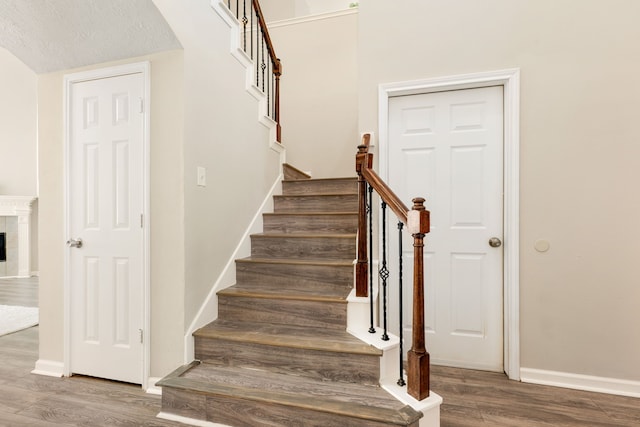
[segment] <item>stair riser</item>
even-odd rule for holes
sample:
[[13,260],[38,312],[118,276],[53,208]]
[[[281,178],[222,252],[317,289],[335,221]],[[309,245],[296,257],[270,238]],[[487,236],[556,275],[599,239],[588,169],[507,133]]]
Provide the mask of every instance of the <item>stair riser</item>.
[[257,235],[251,237],[252,245],[251,249],[252,257],[263,258],[298,259],[350,260],[355,259],[355,251],[356,243],[355,236],[348,235],[343,237],[323,237],[319,236],[307,237]]
[[316,196],[274,196],[274,212],[358,212],[357,194],[352,195]]
[[281,264],[276,264],[249,262],[236,262],[236,278],[238,283],[259,285],[268,281],[276,281],[285,287],[305,289],[314,288],[353,288],[353,265],[340,266]]
[[344,330],[346,326],[346,303],[287,300],[283,300],[219,295],[219,317],[226,320],[235,321],[305,326],[317,328],[326,328]]
[[283,181],[283,194],[288,195],[324,194],[358,194],[357,179],[350,178],[348,179],[311,180],[289,181]]
[[372,356],[275,346],[246,342],[230,341],[212,338],[195,337],[195,358],[205,363],[220,366],[246,367],[260,369],[268,369],[272,372],[295,375],[314,379],[347,382],[354,382],[371,385],[378,384],[380,356]]
[[[327,413],[305,408],[294,407],[264,402],[217,395],[206,395],[198,393],[189,393],[182,390],[165,387],[162,398],[163,412],[206,421],[238,427],[263,427],[286,426],[323,427],[378,427],[389,426],[389,424],[353,417]],[[417,421],[408,427],[418,427]]]
[[357,214],[341,215],[338,214],[334,215],[291,215],[284,214],[280,215],[264,215],[263,220],[263,229],[265,233],[308,233],[329,234],[356,233],[357,229]]

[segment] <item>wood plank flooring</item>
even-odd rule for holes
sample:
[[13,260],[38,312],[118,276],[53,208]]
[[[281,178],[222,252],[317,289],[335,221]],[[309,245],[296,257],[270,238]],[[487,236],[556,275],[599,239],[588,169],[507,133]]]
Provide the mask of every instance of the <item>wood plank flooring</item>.
[[431,388],[445,399],[441,409],[441,427],[534,427],[543,426],[626,427],[640,427],[640,399],[572,390],[561,388],[522,383],[510,380],[503,374],[436,366],[432,366]]
[[[30,374],[38,357],[38,327],[0,337],[0,426],[88,426],[183,426],[154,417],[160,409],[160,397],[144,393],[139,386],[79,376],[60,379]],[[432,388],[444,398],[441,415],[441,427],[532,427],[543,426],[626,427],[640,427],[640,399],[607,395],[520,383],[508,380],[501,374],[451,368],[432,366]],[[37,306],[37,278],[27,279],[0,279],[0,304]]]

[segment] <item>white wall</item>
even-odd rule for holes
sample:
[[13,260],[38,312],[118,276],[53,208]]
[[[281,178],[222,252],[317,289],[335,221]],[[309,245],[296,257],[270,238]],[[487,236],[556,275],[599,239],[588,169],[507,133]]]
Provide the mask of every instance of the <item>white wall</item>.
[[151,376],[161,376],[173,369],[183,361],[182,347],[184,323],[184,230],[182,170],[183,148],[183,51],[173,51],[149,56],[38,76],[39,177],[40,181],[39,219],[40,243],[40,360],[63,362],[63,275],[65,242],[63,210],[63,77],[68,73],[132,62],[147,60],[151,63],[151,259],[151,352]]
[[37,75],[6,49],[0,47],[0,93],[2,97],[0,104],[0,194],[5,195],[37,196]]
[[[640,6],[636,0],[622,0],[613,5],[606,1],[504,0],[406,0],[400,1],[370,0],[361,2],[359,9],[359,126],[361,131],[377,131],[377,87],[383,83],[519,67],[521,71],[521,216],[520,220],[521,360],[522,367],[640,381],[639,281],[636,265],[640,247],[640,228],[636,226],[640,211],[640,193],[634,189],[640,167],[640,129],[637,125],[640,94],[640,28],[637,24]],[[551,250],[538,254],[532,247],[538,238],[550,241]]]
[[357,9],[344,14],[310,20],[294,20],[269,26],[277,55],[282,59],[283,71],[281,82],[281,116],[283,144],[287,147],[287,162],[302,170],[311,172],[313,177],[355,176],[354,160],[359,140],[357,129],[358,112],[357,79],[357,30],[358,20]]

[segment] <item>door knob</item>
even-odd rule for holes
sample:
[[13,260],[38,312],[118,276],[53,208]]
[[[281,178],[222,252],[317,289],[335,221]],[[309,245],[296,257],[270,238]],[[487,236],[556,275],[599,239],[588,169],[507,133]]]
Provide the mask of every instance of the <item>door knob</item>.
[[83,244],[83,242],[81,238],[76,239],[70,239],[66,242],[69,247],[82,248]]
[[488,242],[490,246],[496,248],[501,246],[502,244],[501,240],[500,239],[496,237],[491,237]]

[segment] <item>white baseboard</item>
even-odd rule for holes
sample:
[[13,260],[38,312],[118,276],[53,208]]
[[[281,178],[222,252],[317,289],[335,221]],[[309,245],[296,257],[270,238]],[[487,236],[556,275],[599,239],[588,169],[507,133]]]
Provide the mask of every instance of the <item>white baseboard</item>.
[[64,370],[64,366],[62,362],[47,360],[39,359],[35,365],[35,369],[30,372],[33,374],[55,377],[63,377]]
[[635,381],[612,378],[592,376],[563,372],[551,371],[528,368],[520,368],[521,382],[553,386],[587,391],[640,398],[640,381]]
[[147,382],[147,386],[146,393],[156,395],[162,395],[162,388],[157,386],[156,387],[156,383],[160,381],[163,378],[157,377],[149,377]]

